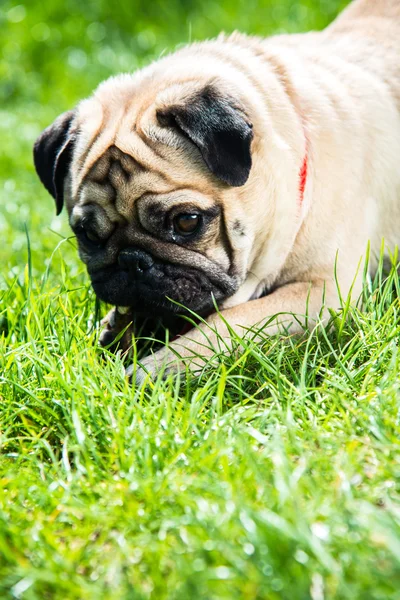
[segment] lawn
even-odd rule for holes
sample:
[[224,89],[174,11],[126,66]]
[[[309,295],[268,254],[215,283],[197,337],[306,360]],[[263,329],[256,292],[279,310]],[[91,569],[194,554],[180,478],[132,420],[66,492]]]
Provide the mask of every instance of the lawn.
[[167,600],[338,599],[387,600],[400,598],[400,433],[399,278],[395,267],[364,283],[363,309],[346,307],[332,318],[332,326],[298,339],[264,338],[263,345],[240,339],[243,354],[220,358],[218,369],[206,369],[201,376],[150,382],[139,390],[125,381],[122,359],[98,351],[99,317],[108,307],[97,305],[64,215],[56,218],[52,200],[39,183],[32,167],[31,148],[37,134],[61,112],[72,106],[109,75],[137,68],[178,45],[237,28],[258,35],[323,27],[345,3],[338,0],[258,1],[142,0],[30,0],[23,4],[2,0],[0,7],[0,257],[0,598],[83,600],[90,599]]

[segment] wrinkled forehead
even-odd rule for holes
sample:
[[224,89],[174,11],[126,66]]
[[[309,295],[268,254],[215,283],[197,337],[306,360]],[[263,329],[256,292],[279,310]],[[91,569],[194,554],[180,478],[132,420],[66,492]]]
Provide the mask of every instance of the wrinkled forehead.
[[128,201],[147,193],[161,194],[174,189],[174,183],[167,173],[167,169],[163,169],[158,161],[142,161],[138,152],[125,152],[114,144],[106,149],[104,153],[97,158],[86,168],[81,176],[80,184],[75,197],[84,203],[94,201],[101,203],[102,194],[106,194],[106,201],[116,204],[117,198]]
[[[138,122],[140,118],[139,108],[131,98],[126,98],[122,96],[116,101],[105,104],[93,99],[85,101],[79,106],[77,118],[77,136],[75,146],[73,168],[74,177],[72,194],[75,194],[86,178],[95,180],[105,179],[111,167],[126,179],[134,175],[136,180],[147,171],[159,171],[163,178],[168,170],[167,162],[163,156],[157,157],[149,145],[149,140],[142,130],[138,128]],[[157,168],[153,164],[158,157]]]
[[157,157],[133,125],[135,121],[129,118],[129,111],[123,110],[123,103],[105,107],[94,101],[82,103],[78,114],[76,140],[70,178],[71,196],[67,203],[69,210],[78,205],[95,204],[102,206],[111,219],[118,215],[127,216],[131,213],[133,200],[147,192],[162,193],[174,187],[168,176],[168,167],[163,157]]
[[71,201],[68,206],[93,202],[105,206],[113,203],[119,212],[131,209],[133,200],[146,193],[161,194],[189,186],[204,191],[205,186],[211,194],[214,188],[207,180],[203,163],[196,155],[191,155],[190,148],[177,144],[175,136],[159,127],[155,120],[155,113],[151,103],[135,101],[130,94],[122,94],[117,97],[108,98],[106,103],[93,98],[82,102],[78,109],[75,147],[71,172]]

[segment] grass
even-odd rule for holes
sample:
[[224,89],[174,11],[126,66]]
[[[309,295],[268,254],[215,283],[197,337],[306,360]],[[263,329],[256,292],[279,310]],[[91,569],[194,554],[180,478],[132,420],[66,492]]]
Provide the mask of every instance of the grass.
[[154,382],[139,390],[126,384],[121,358],[100,353],[97,343],[99,332],[96,303],[64,218],[55,219],[51,200],[35,178],[31,162],[31,145],[40,129],[111,73],[147,62],[166,47],[236,27],[254,33],[322,27],[338,9],[340,2],[256,3],[202,3],[171,0],[168,15],[162,3],[95,2],[63,4],[50,0],[22,5],[3,1],[0,10],[0,51],[6,59],[1,65],[0,231],[2,236],[0,299],[0,598],[45,599],[238,599],[400,599],[400,563],[399,278],[395,266],[384,276],[382,269],[374,281],[366,281],[362,310],[347,307],[332,319],[332,327],[299,339],[267,338],[261,346],[244,339],[242,357],[224,357],[218,368],[206,370],[202,376]]

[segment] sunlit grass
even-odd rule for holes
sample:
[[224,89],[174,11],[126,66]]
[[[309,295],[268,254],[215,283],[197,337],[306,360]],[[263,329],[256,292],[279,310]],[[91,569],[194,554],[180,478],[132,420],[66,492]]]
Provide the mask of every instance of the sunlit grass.
[[2,297],[0,365],[2,444],[0,567],[0,589],[17,597],[120,598],[396,598],[400,581],[399,458],[399,282],[396,268],[366,285],[365,310],[350,308],[344,325],[339,312],[328,330],[320,328],[304,338],[264,338],[264,344],[239,339],[243,353],[225,357],[218,368],[205,370],[201,377],[161,380],[139,389],[127,385],[121,359],[98,351],[94,296],[86,284],[71,281],[67,265],[57,256],[60,271],[37,280],[29,278],[28,264],[23,279],[10,279]]

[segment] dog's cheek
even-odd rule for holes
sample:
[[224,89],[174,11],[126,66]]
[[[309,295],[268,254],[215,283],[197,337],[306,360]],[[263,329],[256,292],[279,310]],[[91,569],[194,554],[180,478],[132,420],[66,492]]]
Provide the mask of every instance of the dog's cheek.
[[199,247],[199,251],[204,253],[205,256],[211,261],[215,262],[222,269],[227,272],[231,266],[230,256],[231,252],[229,239],[225,232],[225,226],[218,222],[211,227],[202,238],[201,243],[201,247]]

